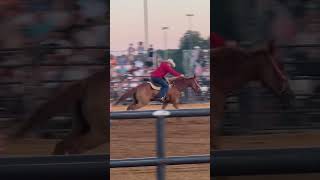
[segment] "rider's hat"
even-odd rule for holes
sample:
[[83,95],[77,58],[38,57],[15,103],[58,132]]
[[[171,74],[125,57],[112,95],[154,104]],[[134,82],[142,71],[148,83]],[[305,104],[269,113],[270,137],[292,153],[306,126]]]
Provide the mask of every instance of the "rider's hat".
[[171,59],[168,59],[167,62],[170,63],[174,68],[176,66],[175,62]]

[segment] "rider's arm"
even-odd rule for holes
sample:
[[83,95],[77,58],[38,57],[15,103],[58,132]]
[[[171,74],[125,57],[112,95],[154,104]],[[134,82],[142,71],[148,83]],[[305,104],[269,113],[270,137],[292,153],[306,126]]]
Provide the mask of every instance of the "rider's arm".
[[176,71],[172,68],[170,68],[172,67],[166,64],[163,66],[165,70],[171,74],[176,77],[181,76],[181,74]]

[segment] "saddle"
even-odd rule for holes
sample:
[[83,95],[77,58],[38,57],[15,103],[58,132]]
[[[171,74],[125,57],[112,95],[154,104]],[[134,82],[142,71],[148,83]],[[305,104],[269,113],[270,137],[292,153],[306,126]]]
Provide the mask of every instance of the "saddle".
[[[155,83],[153,83],[150,81],[146,82],[149,84],[150,84],[151,88],[155,90],[158,90],[158,92],[161,88],[161,86]],[[172,86],[172,84],[166,77],[165,79],[167,82],[169,86],[170,89]]]

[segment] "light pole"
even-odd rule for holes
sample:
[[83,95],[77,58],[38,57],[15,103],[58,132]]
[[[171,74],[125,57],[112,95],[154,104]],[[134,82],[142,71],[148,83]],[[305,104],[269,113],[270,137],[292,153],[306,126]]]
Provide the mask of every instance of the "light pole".
[[144,0],[144,21],[145,37],[145,44],[144,42],[145,46],[145,49],[148,49],[149,39],[148,23],[148,0]]
[[164,55],[164,59],[167,59],[168,57],[167,42],[167,29],[168,31],[169,27],[162,27],[161,29],[163,30],[164,34],[164,53],[165,51]]
[[189,40],[189,47],[191,51],[192,49],[192,38],[191,40],[192,36],[191,38],[192,24],[192,16],[193,18],[194,14],[186,14],[187,18],[188,16],[189,28],[189,37],[190,35]]
[[[192,55],[192,35],[191,37],[192,33],[192,16],[193,18],[194,14],[186,14],[187,18],[188,18],[189,28],[189,47],[190,51],[189,54],[190,52],[189,56],[190,54],[189,59],[190,57],[189,61],[188,65],[189,67],[188,66],[189,71],[187,71],[187,74],[190,74],[190,65],[189,63],[191,63]],[[185,91],[185,99],[188,100],[189,98],[189,93],[187,89]]]

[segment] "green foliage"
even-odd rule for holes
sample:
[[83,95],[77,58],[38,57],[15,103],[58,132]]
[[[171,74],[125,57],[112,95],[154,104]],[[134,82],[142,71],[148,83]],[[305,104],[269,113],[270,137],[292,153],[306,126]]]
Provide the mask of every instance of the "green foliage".
[[192,45],[192,50],[193,48],[193,47],[198,46],[203,49],[208,49],[209,47],[209,39],[205,39],[201,37],[200,33],[197,31],[187,31],[180,40],[180,41],[179,49],[191,49],[190,45]]
[[[176,64],[176,70],[182,73],[185,73],[183,69],[183,50],[188,49],[190,49],[190,38],[192,42],[192,47],[197,46],[198,46],[202,49],[209,49],[210,47],[210,38],[204,39],[206,38],[202,38],[199,32],[195,31],[187,31],[180,40],[180,42],[179,49],[174,49],[176,50],[169,49],[167,53],[168,53],[168,58],[170,58],[174,60]],[[165,51],[163,50],[157,50],[157,54],[161,56],[160,57],[164,58],[165,55]]]
[[171,59],[173,59],[176,64],[176,68],[175,68],[178,72],[183,73],[184,73],[182,63],[183,63],[182,58],[183,60],[182,54],[182,50],[180,49],[176,50],[172,50],[168,52],[170,53],[168,54]]

